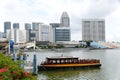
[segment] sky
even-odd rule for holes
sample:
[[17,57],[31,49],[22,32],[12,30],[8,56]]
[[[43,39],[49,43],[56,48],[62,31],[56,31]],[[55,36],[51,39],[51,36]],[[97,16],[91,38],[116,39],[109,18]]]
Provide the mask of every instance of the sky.
[[70,25],[71,31],[71,40],[75,40],[77,41],[82,40],[82,33],[81,31],[82,27],[81,20],[84,19],[92,18],[99,19],[105,19],[105,28],[106,34],[105,32],[106,37],[106,41],[120,41],[120,0],[1,0],[0,3],[0,31],[4,32],[3,31],[4,25],[3,25],[5,21],[9,21],[13,23],[17,23],[16,22],[20,23],[20,28],[23,29],[24,29],[24,23],[41,22],[47,24],[51,23],[60,22],[60,18],[62,14],[62,12],[66,11],[68,14],[70,18],[70,22],[71,26]]

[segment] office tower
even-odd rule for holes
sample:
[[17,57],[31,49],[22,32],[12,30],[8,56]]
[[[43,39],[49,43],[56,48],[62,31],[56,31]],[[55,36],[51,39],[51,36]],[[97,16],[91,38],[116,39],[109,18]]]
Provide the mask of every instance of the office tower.
[[11,22],[4,22],[4,32],[5,34],[7,30],[11,29]]
[[19,23],[13,23],[13,29],[19,29]]
[[25,30],[27,30],[31,29],[31,24],[29,23],[25,23]]
[[39,28],[38,35],[39,38],[38,41],[47,41],[51,42],[52,40],[52,33],[51,26],[49,25],[43,24],[39,24]]
[[54,39],[53,39],[55,42],[64,41],[62,42],[66,41],[70,41],[71,40],[71,36],[70,25],[70,19],[67,13],[68,12],[63,12],[60,20],[60,27],[57,27],[53,29],[53,33]]
[[32,25],[32,29],[34,30],[38,30],[39,24],[40,24],[42,23],[33,22]]
[[70,20],[68,15],[67,12],[63,12],[61,18],[60,23],[62,28],[63,27],[69,27],[70,25]]
[[70,19],[67,13],[68,12],[63,12],[60,20],[60,23],[50,23],[50,24],[52,27],[53,36],[52,34],[53,38],[53,42],[56,42],[54,43],[59,42],[70,41],[71,40],[71,36],[70,25]]
[[105,41],[105,20],[103,19],[83,19],[82,22],[82,40],[87,40],[100,41]]
[[14,29],[10,29],[12,30],[7,30],[7,38],[8,40],[12,39],[14,42],[15,43],[25,43],[26,41],[26,30]]
[[62,41],[70,41],[71,39],[70,32],[71,34],[70,29],[69,27],[59,27],[57,28],[56,28],[53,30],[54,34],[52,34],[56,37],[54,38],[55,40],[53,41],[57,42]]
[[38,30],[34,30],[30,29],[25,31],[27,32],[26,36],[27,34],[27,41],[32,41],[37,40],[38,42]]

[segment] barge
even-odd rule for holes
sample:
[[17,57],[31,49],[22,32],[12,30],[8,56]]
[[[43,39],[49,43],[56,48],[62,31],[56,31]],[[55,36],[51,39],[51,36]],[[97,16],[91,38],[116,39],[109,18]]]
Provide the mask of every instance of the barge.
[[77,69],[80,68],[78,69],[83,68],[81,69],[86,68],[100,68],[101,65],[100,60],[94,59],[79,59],[78,57],[74,57],[66,56],[68,57],[63,56],[60,56],[56,57],[46,57],[46,60],[40,63],[42,64],[38,65],[38,71],[45,70],[53,70],[68,69]]

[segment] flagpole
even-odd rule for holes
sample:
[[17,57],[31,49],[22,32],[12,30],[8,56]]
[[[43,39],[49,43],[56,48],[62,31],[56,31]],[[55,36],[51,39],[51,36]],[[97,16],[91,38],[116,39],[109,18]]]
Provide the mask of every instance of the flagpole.
[[34,39],[34,52],[35,50],[36,42],[35,41],[35,37]]

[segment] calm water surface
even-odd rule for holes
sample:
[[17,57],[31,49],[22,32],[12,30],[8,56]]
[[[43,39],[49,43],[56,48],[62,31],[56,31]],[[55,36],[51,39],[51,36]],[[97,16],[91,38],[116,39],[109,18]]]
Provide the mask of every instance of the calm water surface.
[[77,49],[66,49],[62,50],[54,51],[49,50],[38,52],[40,53],[36,52],[37,53],[32,52],[26,53],[29,54],[28,60],[33,60],[33,55],[36,54],[37,54],[37,58],[38,64],[42,61],[45,60],[46,57],[55,56],[60,56],[62,54],[66,56],[75,56],[81,58],[87,58],[91,59],[92,58],[96,59],[100,59],[100,60],[102,64],[101,68],[99,69],[94,69],[78,70],[65,70],[61,71],[63,70],[57,71],[43,71],[39,72],[38,79],[39,80],[120,80],[120,49],[115,49],[99,50],[89,50],[83,49],[85,50]]

